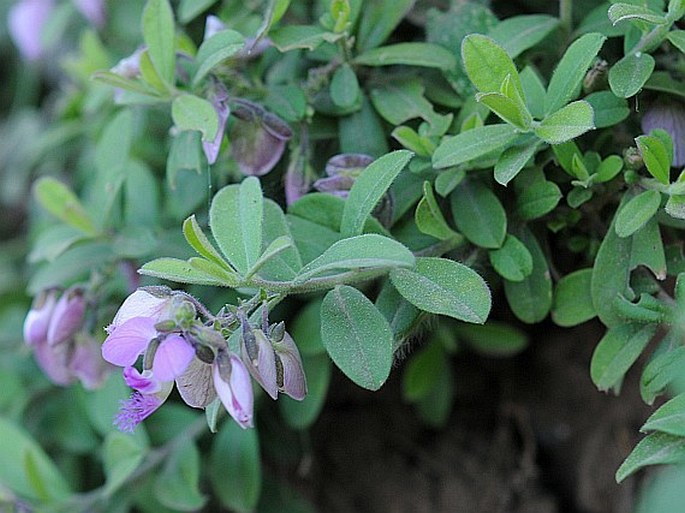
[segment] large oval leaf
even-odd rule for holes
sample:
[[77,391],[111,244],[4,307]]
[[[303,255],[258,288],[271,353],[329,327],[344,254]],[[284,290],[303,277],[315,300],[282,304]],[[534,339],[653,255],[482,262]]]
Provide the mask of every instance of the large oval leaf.
[[469,241],[478,246],[486,248],[497,248],[501,247],[506,236],[507,219],[505,209],[493,191],[478,180],[463,180],[450,195],[452,213],[457,228]]
[[392,283],[402,296],[419,309],[432,313],[446,315],[463,321],[481,324],[487,319],[491,306],[490,290],[484,280],[474,271],[468,267],[455,261],[439,258],[417,258],[415,269],[396,269],[391,272]]
[[393,358],[393,337],[387,320],[366,296],[356,289],[348,286],[338,286],[326,295],[321,307],[321,334],[323,343],[331,358],[344,374],[359,386],[371,390],[378,390],[385,382],[390,372]]

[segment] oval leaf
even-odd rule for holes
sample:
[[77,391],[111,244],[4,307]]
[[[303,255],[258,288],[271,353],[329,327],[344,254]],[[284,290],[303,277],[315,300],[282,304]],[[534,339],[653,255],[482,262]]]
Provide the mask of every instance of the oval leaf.
[[323,344],[331,358],[344,374],[359,386],[371,390],[378,390],[385,382],[390,373],[393,357],[393,337],[387,320],[366,296],[356,289],[348,286],[338,286],[326,295],[321,307],[321,333]]
[[490,291],[486,283],[475,271],[464,265],[451,260],[439,258],[417,258],[415,269],[394,269],[390,275],[392,283],[401,295],[419,309],[435,314],[446,315],[463,321],[481,324],[485,322],[490,311],[491,305]]
[[462,181],[451,194],[450,199],[453,218],[458,230],[473,244],[486,248],[499,248],[503,244],[506,234],[507,220],[504,208],[492,190],[479,181],[471,179]]
[[616,217],[615,228],[617,235],[623,238],[631,235],[640,229],[655,215],[659,208],[661,201],[661,193],[654,190],[647,190],[629,200]]
[[490,37],[479,34],[470,34],[463,39],[461,50],[464,66],[469,78],[480,92],[499,92],[502,84],[508,76],[521,97],[525,97],[517,70],[511,58],[503,48]]
[[655,62],[654,58],[650,55],[646,53],[628,54],[612,66],[609,72],[609,82],[612,92],[617,96],[623,98],[627,98],[632,96],[639,92],[654,70]]
[[646,466],[658,464],[667,464],[680,463],[685,461],[685,437],[676,436],[664,433],[654,433],[645,437],[633,450],[616,472],[616,481],[619,483],[638,470]]
[[578,325],[596,316],[595,308],[592,302],[591,291],[591,284],[592,268],[578,270],[567,275],[560,279],[556,286],[552,308],[552,318],[555,323],[560,326],[567,327]]
[[534,130],[535,134],[546,142],[553,144],[557,144],[565,142],[575,138],[594,128],[594,112],[592,106],[586,101],[580,100],[569,104],[545,118]]
[[448,50],[441,46],[429,43],[417,42],[410,42],[391,45],[373,49],[363,53],[356,58],[354,62],[358,64],[370,66],[379,66],[396,65],[400,64],[435,68],[446,71],[453,70],[456,66],[456,60],[453,54]]
[[445,137],[434,153],[432,159],[433,166],[438,169],[454,166],[482,156],[488,153],[499,149],[507,145],[517,137],[515,128],[507,124],[498,124],[479,127],[463,132],[455,136]]
[[507,235],[503,247],[489,252],[489,258],[490,262],[499,275],[508,280],[516,282],[523,280],[532,273],[533,267],[533,262],[531,254],[522,242],[512,235]]

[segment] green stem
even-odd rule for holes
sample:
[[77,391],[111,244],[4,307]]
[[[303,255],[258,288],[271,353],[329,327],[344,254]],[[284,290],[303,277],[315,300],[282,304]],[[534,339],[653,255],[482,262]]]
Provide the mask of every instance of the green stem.
[[559,12],[560,24],[562,29],[565,33],[566,37],[569,37],[572,31],[573,23],[573,0],[559,0]]
[[296,294],[312,292],[329,289],[338,285],[356,283],[376,278],[386,274],[388,269],[383,269],[359,270],[348,271],[331,276],[326,276],[315,278],[309,278],[306,282],[298,283],[297,281],[279,282],[257,278],[251,280],[249,284],[243,286],[266,289],[270,292],[281,293]]

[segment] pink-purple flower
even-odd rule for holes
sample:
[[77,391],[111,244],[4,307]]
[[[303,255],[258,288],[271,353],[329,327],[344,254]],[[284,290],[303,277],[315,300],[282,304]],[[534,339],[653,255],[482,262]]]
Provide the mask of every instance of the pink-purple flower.
[[222,403],[228,412],[242,428],[253,427],[253,391],[250,376],[245,366],[238,356],[222,350],[218,352],[212,367],[212,374],[215,389]]
[[54,8],[55,4],[55,0],[20,0],[9,9],[8,16],[8,24],[10,36],[20,52],[23,58],[28,61],[35,61],[41,58],[45,50],[42,40],[43,28],[48,20]]

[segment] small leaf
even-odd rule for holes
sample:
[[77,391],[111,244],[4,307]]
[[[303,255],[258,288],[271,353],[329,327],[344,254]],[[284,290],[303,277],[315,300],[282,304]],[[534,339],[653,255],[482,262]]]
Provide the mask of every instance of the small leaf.
[[470,34],[463,39],[461,49],[462,58],[468,77],[481,93],[500,92],[500,86],[509,76],[513,86],[518,92],[520,97],[524,96],[523,90],[517,70],[511,58],[503,48],[491,38],[480,34]]
[[449,51],[441,46],[429,43],[417,42],[405,42],[368,50],[355,58],[354,62],[359,65],[376,66],[399,65],[407,65],[436,68],[442,70],[453,70],[456,66],[456,60],[453,54]]
[[581,100],[569,104],[559,110],[548,116],[534,129],[534,133],[543,140],[551,144],[557,144],[565,142],[575,138],[594,128],[594,112],[592,107],[588,102]]
[[281,253],[288,249],[293,247],[293,242],[291,238],[285,235],[276,238],[269,244],[262,254],[249,270],[246,274],[246,278],[248,278],[259,271],[261,267]]
[[649,361],[645,366],[640,379],[640,391],[643,401],[649,405],[653,404],[655,399],[664,392],[671,383],[680,378],[683,366],[685,363],[685,347],[675,345],[679,343],[678,336],[679,336],[675,330],[670,330],[659,344],[657,348],[652,354]]
[[655,61],[653,57],[646,53],[628,54],[612,66],[609,72],[609,82],[612,92],[617,96],[623,98],[627,98],[632,96],[639,92],[651,75],[655,65]]
[[242,49],[244,45],[244,38],[240,33],[233,30],[223,30],[213,35],[202,43],[199,48],[196,57],[197,69],[194,74],[192,82],[196,87],[202,79],[216,66]]
[[223,506],[231,510],[243,513],[254,511],[260,496],[262,485],[262,476],[260,455],[259,438],[256,429],[242,429],[237,422],[224,422],[218,433],[213,439],[208,465],[210,482],[215,495]]
[[139,269],[139,273],[145,275],[159,278],[179,283],[183,283],[203,285],[223,286],[227,285],[215,276],[201,271],[184,260],[164,257],[156,259],[145,264]]
[[676,436],[663,433],[654,433],[647,436],[640,441],[616,472],[616,481],[619,483],[638,470],[646,466],[658,464],[667,464],[680,463],[685,461],[685,437]]
[[499,248],[503,244],[506,234],[507,222],[505,209],[492,190],[477,180],[468,179],[461,182],[450,195],[450,200],[453,218],[458,230],[473,244],[486,248]]
[[545,180],[540,180],[525,188],[521,194],[517,197],[516,209],[517,213],[525,220],[531,220],[541,217],[550,212],[556,207],[562,196],[561,192],[558,186],[553,182]]
[[347,286],[337,286],[326,295],[321,306],[321,334],[323,343],[331,358],[344,374],[359,386],[371,390],[377,390],[386,382],[391,369],[393,357],[393,336],[387,321],[374,305],[357,289]]
[[227,264],[204,233],[198,223],[194,214],[185,220],[183,224],[183,233],[186,240],[191,247],[200,255],[214,262],[219,265],[230,269],[230,265]]
[[366,234],[344,239],[333,244],[320,256],[303,267],[295,281],[303,282],[314,276],[338,270],[387,269],[398,267],[413,267],[415,260],[413,254],[403,245],[393,239],[376,234]]
[[446,315],[463,321],[481,324],[485,322],[491,307],[490,291],[483,279],[474,271],[464,265],[451,260],[439,258],[417,258],[415,269],[394,269],[390,275],[392,283],[402,296],[419,309],[432,313]]
[[662,183],[668,186],[670,179],[670,173],[671,161],[669,157],[667,149],[662,140],[655,136],[651,135],[642,135],[635,139],[639,150],[646,166],[651,175]]
[[489,31],[488,36],[500,44],[511,58],[515,58],[524,51],[536,45],[559,26],[559,20],[552,16],[536,14],[537,15],[526,15],[514,16],[501,21],[492,29]]
[[655,215],[659,208],[661,201],[661,193],[653,190],[647,190],[634,197],[627,202],[616,217],[615,228],[616,232],[619,237],[628,237],[640,229]]
[[353,185],[346,200],[340,227],[341,234],[346,237],[357,235],[362,233],[365,222],[377,204],[395,179],[412,157],[413,153],[406,150],[397,150],[374,161],[358,176]]
[[596,183],[603,183],[611,180],[618,175],[623,168],[623,159],[617,155],[611,155],[603,160],[598,167],[592,180]]
[[351,107],[358,101],[360,92],[359,84],[355,73],[349,64],[344,63],[337,69],[333,75],[330,86],[330,93],[333,103],[342,108],[347,108]]
[[214,196],[210,209],[210,225],[213,236],[222,252],[233,266],[239,272],[243,274],[258,260],[262,250],[262,236],[263,202],[259,180],[255,177],[248,177],[239,185],[230,185],[222,189]]
[[175,52],[174,48],[175,38],[175,31],[173,13],[168,0],[148,0],[143,11],[142,22],[143,37],[153,64],[160,77],[169,85],[174,85],[175,67]]
[[454,166],[483,156],[506,146],[518,136],[514,127],[507,124],[497,124],[478,127],[461,133],[455,136],[444,138],[434,153],[432,158],[433,166],[437,169]]
[[423,188],[424,194],[416,208],[415,215],[415,221],[418,228],[421,232],[439,239],[444,240],[460,236],[449,227],[435,198],[430,182],[425,181]]
[[615,25],[621,21],[626,20],[639,20],[651,24],[659,25],[666,23],[666,18],[662,15],[646,7],[624,3],[615,3],[608,9],[608,16],[611,22]]
[[80,231],[89,236],[94,236],[98,234],[98,231],[90,217],[83,207],[77,196],[65,185],[61,182],[51,177],[42,177],[34,184],[34,196],[43,208],[70,226]]
[[201,132],[204,141],[213,141],[219,128],[219,122],[217,113],[211,103],[204,99],[190,94],[182,94],[174,99],[172,103],[172,117],[175,125],[181,130],[196,130]]
[[512,235],[507,235],[504,243],[501,248],[489,251],[489,257],[490,263],[498,274],[509,281],[518,282],[523,280],[532,273],[533,267],[533,262],[531,254],[522,242]]
[[627,371],[637,359],[656,332],[657,325],[632,323],[620,325],[610,328],[598,344],[593,354],[590,371],[592,380],[600,391],[606,391],[620,383]]
[[499,92],[490,92],[486,93],[479,93],[475,96],[477,101],[484,104],[493,112],[504,121],[522,130],[529,130],[532,122],[532,117],[523,104],[515,101]]
[[459,339],[464,338],[475,349],[479,352],[488,356],[495,357],[508,357],[521,352],[528,346],[529,341],[527,335],[518,329],[508,324],[494,321],[491,321],[484,325],[460,325],[455,328]]
[[518,174],[534,156],[540,144],[538,139],[534,138],[530,142],[520,145],[512,146],[506,149],[502,154],[495,165],[494,170],[494,177],[497,182],[505,186],[518,175]]
[[596,313],[592,302],[591,291],[591,285],[592,269],[587,268],[575,271],[565,276],[558,281],[555,289],[551,315],[554,322],[558,325],[564,327],[568,327],[575,326],[595,317]]
[[630,109],[626,100],[616,96],[610,91],[600,91],[589,94],[585,99],[592,107],[594,112],[594,123],[596,128],[603,128],[615,125],[626,119],[630,113]]
[[685,220],[685,195],[672,195],[669,196],[664,208],[665,212],[672,217],[676,219]]
[[680,394],[664,404],[654,413],[650,416],[641,428],[642,432],[653,431],[657,431],[681,437],[685,437],[685,394]]
[[573,42],[566,51],[554,72],[549,84],[544,104],[544,111],[546,115],[556,112],[578,95],[580,87],[585,75],[605,41],[606,37],[598,33],[590,33],[582,36]]

